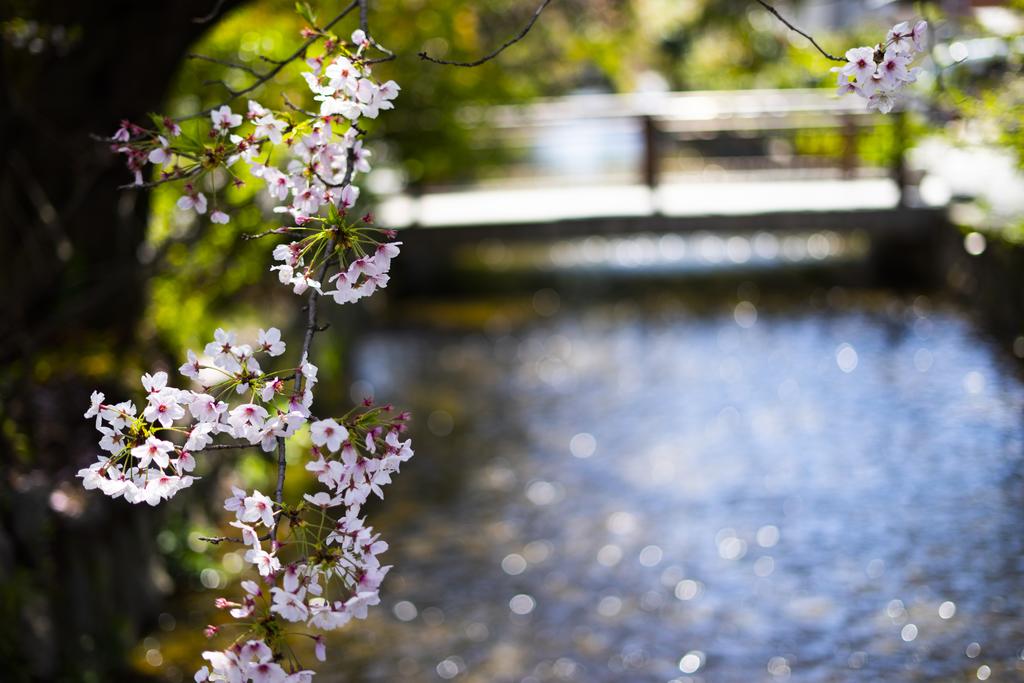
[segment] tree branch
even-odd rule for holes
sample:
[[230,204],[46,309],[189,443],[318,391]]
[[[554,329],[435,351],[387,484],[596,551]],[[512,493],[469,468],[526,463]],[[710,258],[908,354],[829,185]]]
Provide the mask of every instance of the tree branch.
[[475,67],[485,63],[493,59],[503,52],[504,50],[525,38],[551,0],[542,0],[529,21],[518,33],[492,52],[476,60],[468,62],[454,61],[445,60],[432,57],[424,51],[419,52],[418,55],[421,59],[443,65],[465,67]]
[[325,25],[317,30],[316,34],[311,37],[290,55],[282,60],[268,60],[275,66],[257,79],[250,85],[238,91],[231,91],[228,99],[218,104],[195,113],[174,119],[179,122],[203,117],[240,97],[253,91],[271,80],[289,63],[304,56],[307,50],[322,37],[324,33],[346,16],[359,5],[360,0],[352,0],[343,10]]
[[360,13],[359,27],[365,34],[371,46],[384,55],[383,57],[362,60],[366,64],[374,64],[393,60],[397,57],[392,51],[379,44],[370,34],[368,8],[368,0],[358,0]]
[[259,239],[263,237],[275,234],[287,234],[291,230],[287,227],[277,228],[269,229],[259,233],[246,233],[242,235],[242,240],[252,240]]
[[262,78],[264,74],[249,66],[228,60],[200,54],[196,53],[190,53],[185,56],[189,59],[206,61],[212,63],[239,70],[243,71],[252,75],[257,78]]
[[[220,537],[211,537],[199,536],[198,540],[217,545],[223,542],[234,543],[244,543],[243,539],[238,537],[218,536]],[[258,540],[263,541],[271,539],[271,534],[268,533],[258,537]]]
[[298,113],[300,113],[312,118],[320,118],[319,114],[315,112],[305,110],[294,104],[288,97],[286,93],[281,95],[286,107]]
[[242,449],[255,447],[255,444],[242,443],[237,444],[212,444],[200,449],[188,451],[191,453],[196,453],[214,450]]
[[193,170],[188,171],[178,175],[174,175],[161,178],[152,181],[148,181],[141,183],[130,183],[118,186],[119,190],[146,189],[150,189],[163,184],[191,178],[197,175],[202,169],[198,166]]
[[208,23],[218,16],[225,0],[217,0],[214,6],[207,15],[200,17],[196,17],[192,19],[192,22],[198,24],[203,24]]
[[227,92],[231,98],[237,97],[240,93],[236,91],[223,79],[213,79],[202,82],[202,85],[205,87],[218,85],[223,87]]
[[384,54],[384,56],[370,59],[365,59],[363,60],[365,64],[374,64],[391,61],[396,59],[396,54],[392,51],[381,45],[372,38],[370,38],[370,43],[375,49]]
[[[285,437],[278,436],[277,441],[278,469],[275,493],[275,501],[280,509],[283,502],[283,489],[285,480],[286,468],[286,441]],[[277,541],[278,529],[280,525],[280,515],[275,520],[269,536],[275,545]],[[275,549],[271,547],[271,553]]]
[[[318,332],[327,328],[317,326],[317,316],[318,290],[310,288],[307,304],[307,319],[306,328],[300,361],[308,361],[314,336]],[[277,483],[275,493],[275,501],[280,508],[283,502],[283,492],[287,467],[286,458],[285,437],[278,437],[278,462]],[[344,187],[350,185],[353,177],[355,161],[355,153],[354,148],[349,148],[345,176],[340,186]],[[331,263],[330,255],[334,250],[337,241],[332,237],[328,243],[326,250],[327,256],[319,272],[318,279],[322,284],[326,276]],[[270,538],[276,543],[280,521],[278,516],[270,533]],[[302,387],[303,377],[300,373],[296,371],[295,380],[295,391],[299,391]]]
[[823,49],[812,36],[801,30],[795,26],[782,16],[774,7],[763,0],[755,0],[763,7],[772,14],[788,28],[807,39],[823,56],[830,60],[838,62],[847,62],[848,60],[844,57],[839,57],[831,54]]

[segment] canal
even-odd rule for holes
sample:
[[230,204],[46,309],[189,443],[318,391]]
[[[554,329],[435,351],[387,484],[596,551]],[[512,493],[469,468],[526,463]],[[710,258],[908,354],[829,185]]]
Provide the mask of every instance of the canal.
[[699,290],[665,284],[625,295],[591,296],[545,288],[516,297],[412,300],[392,306],[386,322],[359,338],[352,352],[353,394],[389,397],[414,412],[416,455],[371,516],[391,545],[383,605],[367,621],[338,635],[338,646],[317,681],[513,681],[660,682],[1024,680],[1024,434],[1024,388],[1014,359],[988,340],[965,311],[941,299],[913,293],[819,288],[783,293],[745,281],[728,294],[701,300]]

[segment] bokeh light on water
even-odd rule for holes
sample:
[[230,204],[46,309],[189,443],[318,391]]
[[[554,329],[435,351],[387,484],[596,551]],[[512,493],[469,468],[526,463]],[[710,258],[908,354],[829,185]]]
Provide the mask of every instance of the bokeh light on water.
[[756,318],[735,315],[734,302],[717,313],[695,314],[680,306],[642,306],[628,303],[563,306],[559,314],[477,331],[381,330],[359,341],[354,372],[383,396],[402,396],[419,416],[445,410],[444,430],[418,424],[418,454],[376,515],[392,545],[387,560],[395,564],[384,603],[365,630],[344,633],[337,680],[596,681],[875,681],[1020,680],[1024,675],[1024,537],[1023,386],[1009,363],[955,310],[885,297],[830,310],[758,306]]

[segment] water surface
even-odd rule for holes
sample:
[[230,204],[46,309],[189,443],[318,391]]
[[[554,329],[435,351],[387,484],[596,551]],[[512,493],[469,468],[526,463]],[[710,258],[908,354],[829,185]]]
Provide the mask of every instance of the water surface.
[[[514,307],[414,305],[402,324],[365,335],[354,352],[355,396],[371,392],[415,412],[417,455],[370,518],[386,531],[393,570],[375,617],[343,633],[322,679],[360,681],[865,681],[1024,680],[1024,456],[1024,388],[1011,363],[959,311],[919,298],[842,294],[770,306],[755,293],[721,307],[693,308],[663,296],[640,302],[569,302],[546,290],[533,297],[528,315],[509,315]],[[454,319],[461,325],[415,322]]]

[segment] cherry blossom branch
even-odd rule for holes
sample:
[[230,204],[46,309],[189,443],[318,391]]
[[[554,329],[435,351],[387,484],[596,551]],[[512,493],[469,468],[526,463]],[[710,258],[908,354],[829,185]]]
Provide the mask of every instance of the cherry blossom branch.
[[527,24],[514,36],[490,53],[476,60],[467,62],[446,60],[432,57],[424,51],[419,52],[418,55],[423,60],[443,65],[463,67],[475,67],[483,64],[493,59],[502,53],[506,49],[525,38],[551,0],[542,0]]
[[[325,330],[326,326],[321,328],[317,324],[317,307],[319,292],[316,288],[310,288],[307,304],[307,322],[300,362],[308,362],[314,336],[317,332]],[[282,505],[287,466],[286,457],[286,439],[278,436],[277,441],[278,467],[275,494],[275,501],[279,507]],[[349,148],[347,155],[346,172],[340,186],[345,187],[351,184],[356,160],[354,148]],[[324,261],[318,275],[318,281],[322,283],[326,276],[331,263],[331,258],[327,257]],[[276,543],[280,521],[278,516],[270,533],[271,539]],[[336,240],[333,236],[328,242],[326,250],[327,255],[333,254],[336,244]],[[296,392],[301,388],[303,377],[300,373],[296,373],[294,380]]]
[[[313,339],[316,332],[321,331],[316,324],[317,300],[319,293],[315,288],[310,288],[310,292],[307,305],[308,312],[307,323],[300,363],[308,361]],[[277,479],[274,499],[279,508],[283,505],[283,494],[287,468],[286,455],[286,437],[277,437]],[[275,520],[269,536],[276,545],[280,521],[280,515]],[[348,167],[345,178],[345,184],[349,184],[351,180],[353,160],[353,155],[350,150]],[[319,274],[319,281],[323,282],[330,263],[329,257],[324,263]],[[296,392],[300,389],[303,378],[301,374],[297,373],[294,379]],[[328,243],[327,252],[331,253],[336,245],[333,238]]]
[[[234,332],[218,328],[199,355],[190,349],[179,371],[196,389],[169,386],[166,371],[141,376],[146,401],[140,409],[132,400],[109,403],[101,392],[93,392],[84,419],[95,419],[100,448],[108,453],[77,473],[85,487],[134,504],[157,505],[194,484],[197,452],[259,447],[278,468],[273,495],[234,486],[223,507],[236,517],[230,524],[241,536],[203,536],[203,542],[246,545],[244,559],[265,581],[241,581],[242,601],[221,597],[216,601],[245,631],[224,649],[203,652],[204,664],[193,679],[308,683],[312,674],[290,652],[289,637],[313,635],[284,630],[287,621],[329,631],[366,616],[368,607],[379,603],[379,587],[389,568],[378,561],[387,545],[359,513],[413,454],[410,441],[400,439],[410,415],[367,401],[338,418],[318,418],[312,409],[318,370],[309,360],[315,335],[328,327],[318,323],[319,298],[326,295],[339,304],[353,303],[388,285],[391,262],[401,251],[393,231],[370,226],[373,217],[348,215],[360,198],[355,176],[370,172],[372,151],[363,147],[366,131],[357,123],[390,109],[401,88],[393,80],[382,84],[371,78],[366,52],[374,48],[393,57],[358,28],[348,40],[336,39],[329,27],[358,7],[362,26],[368,21],[368,0],[353,0],[321,30],[307,5],[297,9],[306,19],[302,46],[287,60],[266,60],[274,68],[242,68],[258,81],[238,91],[221,82],[234,99],[266,82],[320,38],[325,49],[302,75],[319,106],[319,114],[288,106],[298,117],[268,108],[250,98],[245,113],[234,113],[226,103],[210,110],[209,131],[185,134],[175,120],[153,116],[150,128],[126,120],[110,139],[112,152],[123,154],[137,186],[144,186],[146,170],[162,169],[156,184],[183,180],[176,208],[209,217],[195,233],[232,220],[214,183],[208,184],[209,200],[200,183],[217,169],[241,183],[235,165],[242,161],[278,203],[273,212],[287,214],[290,224],[248,236],[251,240],[275,234],[296,238],[272,248],[278,281],[307,297],[300,363],[295,368],[265,369],[263,363],[288,351],[278,328],[260,329],[255,344],[237,342]],[[304,494],[295,504],[285,502],[288,440],[308,425],[311,445],[305,466],[327,490]],[[241,66],[225,59],[195,57],[231,69]],[[271,161],[277,147],[291,149],[284,160]],[[287,543],[278,541],[284,521],[289,521]],[[323,639],[317,635],[317,658],[324,662]],[[233,442],[213,444],[218,435],[231,436]],[[205,634],[214,638],[219,628],[210,625]],[[336,599],[319,598],[330,588]]]
[[[308,360],[309,355],[315,333],[318,331],[316,319],[317,315],[317,297],[318,293],[315,289],[311,289],[307,306],[307,322],[302,351],[301,359]],[[340,186],[345,187],[351,185],[356,158],[354,148],[349,148],[347,155],[346,172]],[[326,258],[318,275],[319,282],[323,282],[331,263],[331,258]],[[328,243],[326,251],[329,254],[333,253],[336,243],[336,239],[332,237]],[[296,376],[295,381],[296,391],[300,387],[301,377]]]
[[825,57],[830,60],[838,62],[847,62],[848,60],[844,57],[840,57],[833,55],[822,48],[813,37],[795,26],[780,14],[777,9],[763,0],[755,0],[762,6],[773,15],[788,28],[805,38]]
[[313,35],[289,56],[281,60],[272,60],[276,64],[271,70],[259,77],[250,85],[238,91],[231,90],[229,98],[223,102],[190,115],[174,119],[179,122],[204,117],[223,106],[232,102],[243,95],[250,93],[271,80],[288,64],[304,56],[309,48],[323,37],[324,33],[340,21],[358,6],[360,0],[352,0],[343,10],[322,27],[316,30]]

